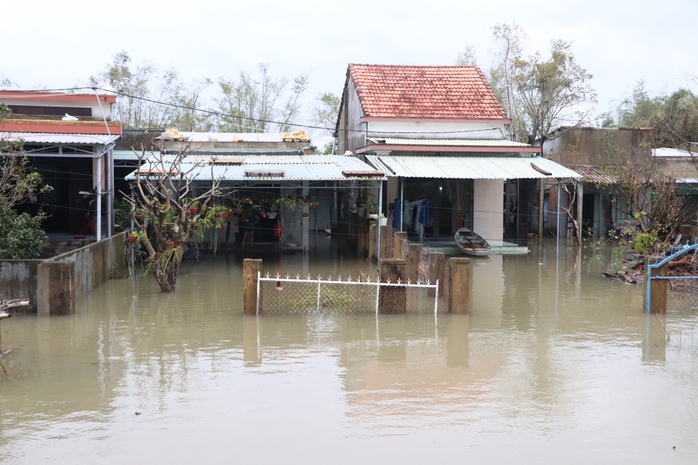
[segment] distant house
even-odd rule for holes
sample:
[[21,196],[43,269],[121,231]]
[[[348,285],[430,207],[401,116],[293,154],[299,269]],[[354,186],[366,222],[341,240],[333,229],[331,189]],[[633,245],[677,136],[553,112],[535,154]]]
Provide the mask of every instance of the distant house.
[[339,153],[350,151],[384,173],[388,179],[382,202],[385,208],[392,204],[392,222],[394,227],[415,236],[451,236],[459,227],[468,226],[490,241],[496,242],[508,238],[525,244],[529,231],[537,229],[540,179],[579,178],[578,174],[550,160],[540,157],[541,148],[511,141],[511,122],[477,66],[412,66],[349,64],[335,131]]
[[0,102],[8,106],[13,113],[0,122],[0,138],[9,141],[23,141],[23,153],[30,158],[34,167],[40,172],[45,183],[54,189],[21,207],[33,213],[41,207],[49,216],[43,226],[48,233],[59,233],[100,237],[111,234],[113,230],[113,147],[121,132],[121,125],[111,118],[115,95],[98,91],[90,92],[57,92],[0,90]]
[[[595,237],[606,237],[613,228],[623,226],[627,221],[634,222],[618,205],[619,200],[613,198],[607,186],[616,181],[610,169],[601,169],[605,166],[609,168],[608,154],[613,151],[622,151],[633,157],[651,157],[651,128],[624,128],[562,127],[555,131],[554,135],[543,143],[543,156],[573,170],[579,175],[582,182],[578,186],[577,201],[572,207],[572,215],[579,220],[583,234]],[[567,237],[570,231],[569,225],[565,218],[555,214],[557,204],[567,205],[567,195],[555,185],[549,185],[546,209],[549,213],[549,219],[543,227],[549,233],[555,233],[558,217],[561,237]]]

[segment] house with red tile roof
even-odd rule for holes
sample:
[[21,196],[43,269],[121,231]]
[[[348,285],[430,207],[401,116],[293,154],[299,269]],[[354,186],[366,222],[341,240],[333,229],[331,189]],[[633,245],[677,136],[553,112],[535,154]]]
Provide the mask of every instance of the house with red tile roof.
[[335,130],[339,154],[349,151],[383,172],[388,177],[381,201],[384,206],[393,204],[392,227],[423,238],[452,236],[459,227],[470,227],[492,243],[501,242],[505,237],[524,242],[531,226],[538,225],[539,179],[578,178],[578,174],[540,156],[541,148],[512,141],[510,128],[511,122],[478,66],[432,66],[349,64]]
[[23,142],[21,154],[27,156],[45,181],[53,190],[20,207],[32,214],[41,208],[49,215],[43,225],[46,232],[84,236],[88,239],[108,236],[113,232],[114,160],[114,146],[122,131],[120,123],[112,120],[112,108],[117,98],[112,92],[92,91],[29,91],[0,89],[0,102],[10,108],[11,114],[0,121],[0,139],[10,142]]

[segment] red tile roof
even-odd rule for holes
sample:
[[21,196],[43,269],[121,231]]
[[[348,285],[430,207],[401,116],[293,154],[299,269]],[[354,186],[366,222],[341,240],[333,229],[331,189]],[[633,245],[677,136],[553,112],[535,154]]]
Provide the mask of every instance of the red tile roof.
[[493,93],[480,69],[476,66],[410,66],[350,64],[348,72],[354,83],[365,116],[419,118],[490,119],[500,119],[507,118],[505,111]]

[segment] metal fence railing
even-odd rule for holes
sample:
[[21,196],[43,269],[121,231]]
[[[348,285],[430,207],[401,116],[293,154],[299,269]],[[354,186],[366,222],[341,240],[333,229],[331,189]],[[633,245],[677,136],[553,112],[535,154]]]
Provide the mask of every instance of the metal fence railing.
[[[646,276],[648,283],[646,287],[646,304],[648,313],[652,295],[652,281],[662,281],[666,283],[666,311],[698,311],[698,259],[696,255],[698,251],[698,243],[680,248],[670,255],[656,259],[654,263],[649,263],[647,267]],[[657,274],[662,267],[667,267],[667,271],[665,276]],[[676,266],[670,267],[671,262],[676,264],[681,263],[681,267]]]
[[257,291],[257,314],[308,313],[367,313],[390,312],[389,308],[403,308],[408,313],[438,312],[439,304],[439,282],[432,283],[421,279],[416,282],[382,282],[377,278],[364,275],[343,277],[338,275],[334,280],[332,276],[312,278],[309,274],[304,277],[277,274],[273,276],[259,273]]

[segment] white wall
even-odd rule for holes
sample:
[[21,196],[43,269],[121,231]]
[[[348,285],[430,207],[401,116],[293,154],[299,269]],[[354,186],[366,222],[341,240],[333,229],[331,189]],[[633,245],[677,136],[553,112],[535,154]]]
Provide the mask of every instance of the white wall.
[[503,238],[503,193],[504,185],[503,180],[474,180],[474,209],[473,230],[488,241],[502,242]]
[[[442,121],[438,122],[406,122],[384,121],[370,121],[369,126],[369,137],[382,138],[409,138],[432,139],[488,139],[501,140],[506,138],[506,125],[483,122],[471,123],[459,123]],[[376,132],[381,134],[371,136],[370,132]]]

